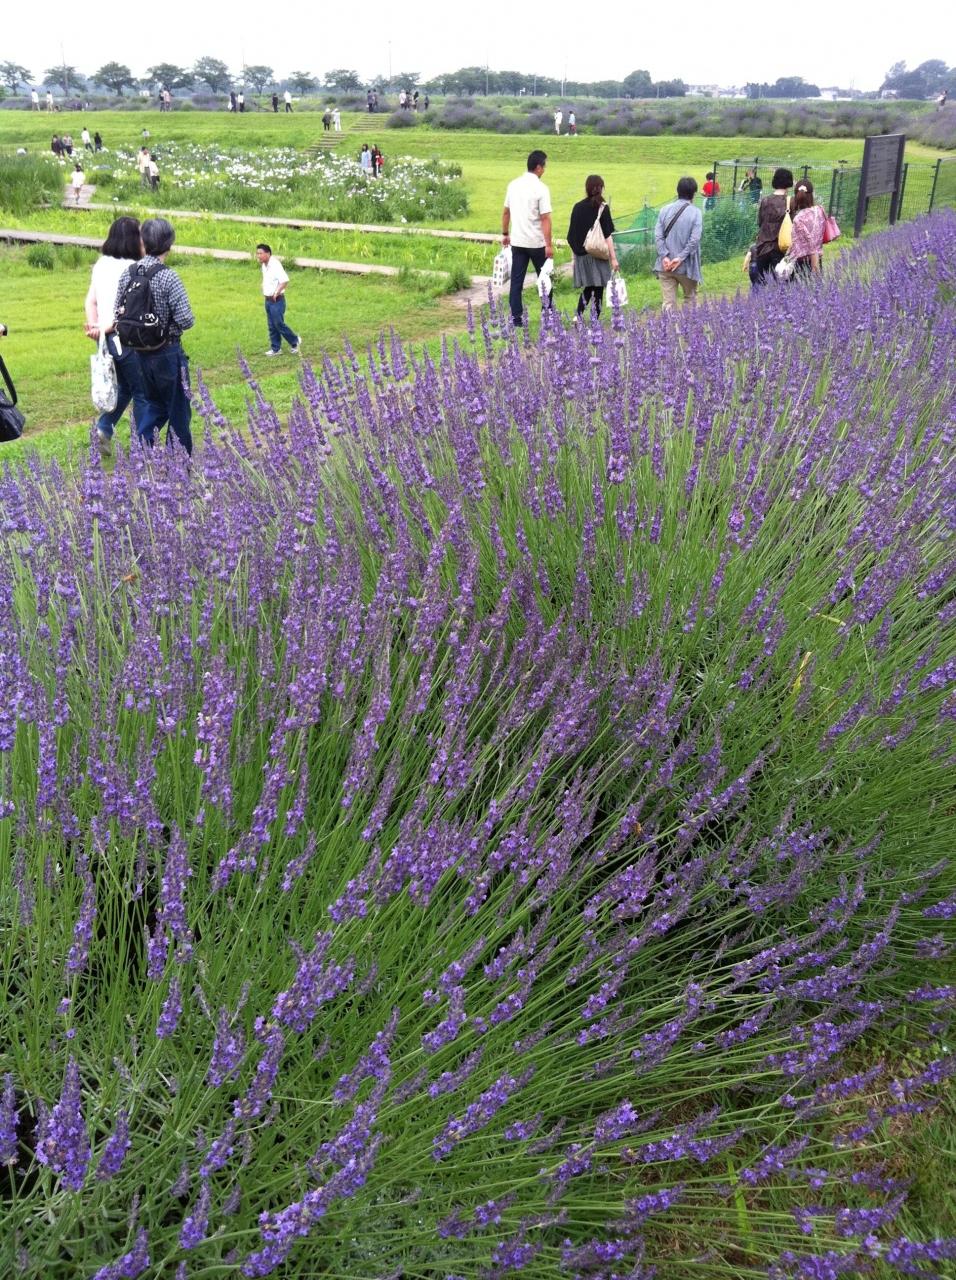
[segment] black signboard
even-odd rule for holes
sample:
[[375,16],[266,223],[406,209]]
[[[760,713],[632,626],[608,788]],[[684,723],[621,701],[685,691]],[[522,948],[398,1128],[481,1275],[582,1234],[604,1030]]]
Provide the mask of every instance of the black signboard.
[[860,236],[865,221],[868,200],[875,196],[891,194],[889,218],[890,225],[896,221],[902,176],[906,135],[900,134],[866,137],[856,218],[855,235]]

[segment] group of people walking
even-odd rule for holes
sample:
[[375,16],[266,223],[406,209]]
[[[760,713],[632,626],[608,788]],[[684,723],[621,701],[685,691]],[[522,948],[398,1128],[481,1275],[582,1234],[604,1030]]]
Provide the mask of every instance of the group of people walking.
[[143,444],[152,445],[158,432],[168,423],[170,441],[173,434],[190,454],[192,447],[188,360],[182,349],[182,335],[195,324],[187,293],[178,274],[164,263],[175,239],[175,230],[167,220],[153,217],[141,225],[136,218],[125,216],[114,221],[93,270],[85,307],[85,332],[113,359],[117,388],[115,408],[101,414],[96,427],[101,452],[109,453],[116,425],[132,403],[131,429]]
[[[150,447],[163,427],[168,425],[167,444],[175,438],[189,454],[192,450],[189,363],[182,346],[182,336],[195,322],[186,290],[177,272],[165,264],[176,237],[174,227],[164,218],[151,218],[141,224],[135,217],[123,216],[114,221],[93,269],[85,306],[85,332],[112,362],[117,393],[113,407],[101,413],[96,425],[99,448],[104,455],[110,454],[116,426],[131,405],[131,436]],[[285,321],[288,274],[267,243],[258,244],[255,255],[261,267],[261,285],[270,344],[264,355],[278,357],[284,339],[294,354],[302,352],[300,338]]]
[[[778,168],[772,177],[772,193],[762,197],[762,183],[754,169],[748,171],[743,189],[758,203],[758,238],[747,259],[752,281],[757,288],[774,276],[785,279],[805,279],[820,270],[829,220],[823,207],[816,203],[812,182],[804,177],[796,183],[789,169]],[[510,254],[510,307],[515,326],[523,325],[523,289],[529,266],[535,267],[544,308],[552,305],[548,262],[554,259],[551,194],[542,179],[547,163],[547,153],[536,149],[528,156],[526,173],[508,185],[502,219],[502,245]],[[653,270],[661,287],[663,312],[675,312],[680,294],[684,305],[695,305],[702,280],[701,255],[703,212],[694,202],[699,190],[696,179],[685,175],[677,184],[676,199],[661,207],[654,230],[656,258]],[[600,313],[606,288],[619,268],[614,241],[615,228],[601,175],[591,174],[585,180],[585,198],[573,206],[566,240],[573,254],[573,285],[582,290],[576,307],[579,316],[591,305]],[[703,191],[705,207],[720,195],[715,173],[708,173]]]
[[[554,257],[552,207],[549,189],[542,179],[547,163],[547,153],[535,149],[528,156],[525,174],[511,182],[507,189],[502,218],[502,246],[510,252],[510,309],[515,325],[520,328],[524,320],[523,289],[529,266],[533,266],[538,277],[543,308],[552,307],[551,277]],[[618,266],[613,240],[614,226],[609,204],[604,198],[604,179],[593,173],[585,179],[585,197],[572,208],[567,238],[574,257],[574,284],[582,290],[577,306],[577,315],[581,316],[590,304],[600,314],[606,288]]]

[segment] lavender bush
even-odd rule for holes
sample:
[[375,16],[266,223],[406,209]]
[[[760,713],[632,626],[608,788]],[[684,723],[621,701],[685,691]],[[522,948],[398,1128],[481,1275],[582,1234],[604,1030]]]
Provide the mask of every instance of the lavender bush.
[[[226,424],[197,379],[206,442],[190,462],[177,450],[121,456],[107,473],[94,450],[75,472],[37,463],[5,472],[0,492],[0,868],[5,939],[0,977],[0,1245],[3,1274],[30,1277],[242,1276],[549,1277],[951,1275],[956,1241],[907,1238],[906,1187],[892,1167],[892,1134],[918,1121],[956,1070],[945,1041],[956,990],[946,977],[956,942],[956,880],[950,867],[956,716],[956,384],[956,217],[944,214],[867,241],[823,284],[713,304],[678,320],[614,313],[606,327],[553,320],[531,344],[495,308],[436,363],[383,339],[368,357],[304,368],[301,398],[283,427],[251,378],[248,433]],[[893,1043],[922,1047],[917,1069],[894,1068]]]

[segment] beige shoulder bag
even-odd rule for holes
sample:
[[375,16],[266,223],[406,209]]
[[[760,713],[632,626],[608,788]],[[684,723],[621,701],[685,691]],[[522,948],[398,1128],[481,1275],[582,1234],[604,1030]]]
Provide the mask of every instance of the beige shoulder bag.
[[597,217],[584,242],[585,252],[589,255],[601,260],[610,260],[610,251],[607,241],[600,224],[606,203],[602,203]]

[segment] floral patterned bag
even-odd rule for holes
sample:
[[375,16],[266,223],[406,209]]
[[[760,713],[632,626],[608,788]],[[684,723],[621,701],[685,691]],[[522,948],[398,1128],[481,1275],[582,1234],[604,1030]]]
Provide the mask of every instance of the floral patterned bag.
[[91,371],[91,396],[94,407],[99,413],[108,413],[115,409],[118,401],[118,384],[115,363],[107,348],[105,335],[101,333],[97,352],[90,357]]

